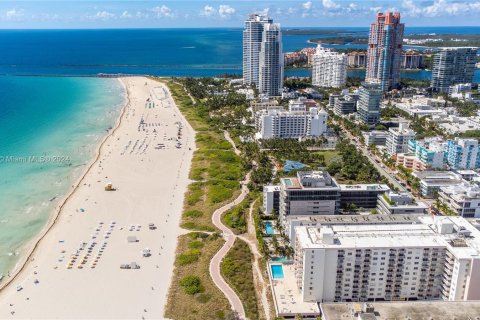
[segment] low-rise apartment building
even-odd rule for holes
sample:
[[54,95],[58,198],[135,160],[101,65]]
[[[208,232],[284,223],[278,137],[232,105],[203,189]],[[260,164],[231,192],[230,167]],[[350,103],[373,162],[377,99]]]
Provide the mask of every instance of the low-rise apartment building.
[[408,150],[408,141],[415,138],[415,132],[409,128],[409,123],[401,122],[397,128],[390,128],[388,132],[386,143],[386,151],[390,156],[394,156],[399,153],[406,153]]
[[339,212],[340,206],[340,188],[335,179],[330,176],[328,172],[324,171],[308,171],[310,172],[298,171],[296,177],[284,178],[280,179],[280,196],[279,209],[281,221],[284,221],[286,217],[298,215],[333,215]]
[[467,218],[480,218],[480,187],[466,182],[455,186],[441,187],[438,193],[439,199],[458,215]]
[[426,204],[422,202],[415,202],[414,198],[409,194],[405,192],[401,193],[394,192],[390,192],[385,194],[378,196],[378,201],[377,210],[378,214],[424,214],[428,208]]
[[368,209],[377,208],[377,200],[379,196],[389,192],[390,188],[384,184],[354,184],[352,185],[340,184],[340,205],[343,210],[354,207],[359,208]]
[[420,171],[432,169],[440,169],[445,168],[446,164],[446,151],[445,153],[446,143],[440,138],[427,138],[423,140],[413,140],[408,141],[408,153],[404,154],[397,154],[397,165],[401,165],[409,169],[416,171]]
[[474,169],[480,167],[480,146],[477,139],[468,139],[456,138],[453,140],[448,140],[446,149],[447,153],[447,162],[449,166],[453,169]]
[[368,145],[385,146],[387,141],[388,133],[387,131],[376,130],[372,130],[372,131],[361,132],[364,138],[365,144]]
[[422,196],[428,198],[432,198],[436,196],[441,187],[454,186],[462,183],[462,176],[451,171],[430,171],[426,170],[426,171],[417,172],[413,172],[412,175],[420,180],[420,189]]

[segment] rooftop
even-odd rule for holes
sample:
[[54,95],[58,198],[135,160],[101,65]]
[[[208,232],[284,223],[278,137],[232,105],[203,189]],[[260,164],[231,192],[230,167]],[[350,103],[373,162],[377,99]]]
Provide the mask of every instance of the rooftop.
[[442,193],[447,194],[451,198],[458,202],[460,201],[464,201],[468,199],[480,199],[480,187],[466,183],[462,183],[462,184],[447,186],[440,189]]
[[343,184],[339,184],[341,191],[387,191],[391,189],[385,184],[357,184],[353,185]]
[[412,175],[418,178],[425,184],[429,186],[436,186],[455,185],[461,183],[461,176],[453,172],[449,171],[430,171],[426,170],[428,171],[414,172],[413,171]]
[[338,188],[336,181],[330,176],[328,172],[324,171],[297,171],[297,177],[282,178],[280,181],[281,185],[288,189],[319,189],[334,188]]
[[280,191],[280,186],[278,185],[265,185],[263,188],[264,191],[272,192],[275,191]]
[[[480,231],[462,217],[426,216],[421,216],[409,224],[339,224],[310,227],[304,226],[296,227],[297,240],[303,248],[317,249],[328,248],[338,249],[347,248],[382,248],[389,247],[393,248],[434,247],[448,247],[456,257],[467,258],[480,255]],[[464,245],[460,246],[452,245],[456,241],[461,241]]]
[[395,215],[327,215],[329,216],[315,215],[299,216],[289,217],[292,219],[302,221],[313,222],[325,225],[334,224],[390,224],[388,223],[397,224],[405,224],[420,223],[418,218],[424,215],[408,214],[397,214]]
[[[390,302],[370,303],[374,308],[377,320],[404,319],[433,319],[437,320],[466,319],[478,320],[480,313],[480,302],[474,301],[446,301],[410,302]],[[326,320],[349,319],[356,319],[353,315],[354,311],[362,307],[360,303],[322,303],[320,307],[322,311],[323,315],[322,319]]]

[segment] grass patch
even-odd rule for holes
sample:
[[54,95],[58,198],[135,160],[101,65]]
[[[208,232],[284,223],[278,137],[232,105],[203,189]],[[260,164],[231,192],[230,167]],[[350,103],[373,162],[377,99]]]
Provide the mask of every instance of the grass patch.
[[184,212],[184,215],[191,218],[197,218],[203,216],[203,214],[202,212],[198,210],[192,209],[193,210],[188,210]]
[[212,232],[216,230],[213,226],[209,225],[204,225],[197,223],[193,221],[189,221],[181,224],[181,227],[185,229]]
[[184,253],[180,254],[176,257],[176,261],[177,265],[182,266],[198,261],[199,255],[200,257],[201,251],[199,250],[189,250]]
[[247,318],[252,319],[259,319],[259,307],[257,303],[256,292],[254,283],[252,267],[253,255],[245,242],[237,238],[235,241],[234,245],[225,257],[221,265],[222,274],[226,280],[239,296],[244,306]]
[[[223,320],[229,309],[229,303],[223,294],[215,285],[210,278],[208,269],[210,260],[223,244],[224,240],[220,237],[199,232],[193,232],[188,234],[182,235],[178,238],[177,253],[177,259],[171,285],[169,291],[168,301],[165,312],[165,317],[172,319],[191,320],[205,319],[212,320]],[[190,252],[193,250],[198,253],[195,260],[187,264],[183,264],[177,260],[179,256],[183,256],[185,252]],[[193,282],[191,277],[195,277]]]
[[222,217],[222,222],[231,228],[235,234],[241,234],[246,232],[246,225],[247,227],[246,221],[250,203],[250,198],[246,197],[242,202],[233,208],[227,211]]

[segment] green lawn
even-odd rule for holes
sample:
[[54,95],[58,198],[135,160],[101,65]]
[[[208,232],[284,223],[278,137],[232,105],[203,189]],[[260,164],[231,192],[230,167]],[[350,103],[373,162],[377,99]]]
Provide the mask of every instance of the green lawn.
[[228,283],[229,283],[239,296],[243,304],[247,318],[252,319],[259,319],[259,307],[257,303],[256,292],[254,283],[252,266],[253,256],[248,246],[244,241],[237,238],[235,241],[234,245],[227,254],[222,262],[221,268],[222,274]]

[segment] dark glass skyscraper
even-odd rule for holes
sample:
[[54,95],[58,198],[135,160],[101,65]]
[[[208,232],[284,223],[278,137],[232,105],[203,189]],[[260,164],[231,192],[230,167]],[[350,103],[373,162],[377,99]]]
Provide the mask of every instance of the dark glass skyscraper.
[[462,47],[458,47],[456,48],[444,48],[434,56],[433,65],[431,86],[438,92],[448,92],[449,86],[460,83],[472,83],[473,80],[475,67],[477,50],[476,48]]

